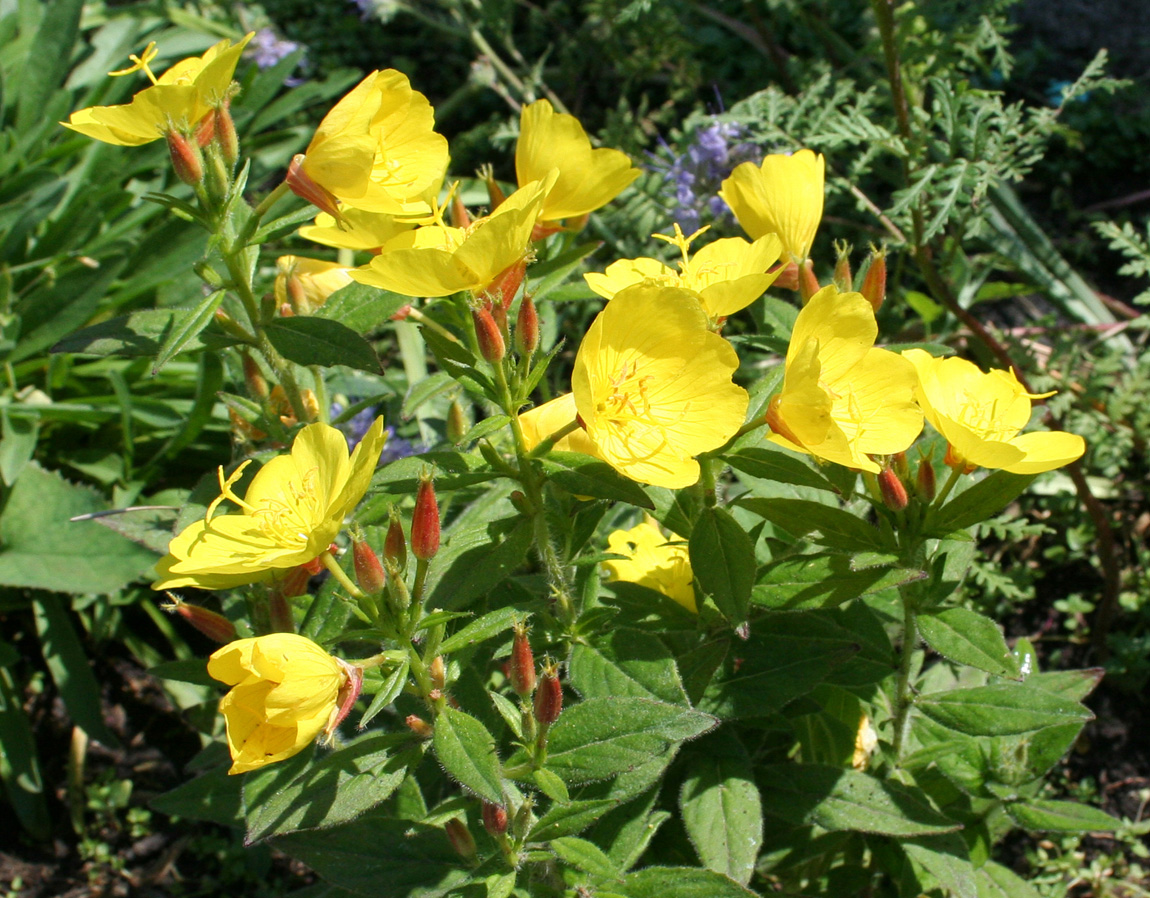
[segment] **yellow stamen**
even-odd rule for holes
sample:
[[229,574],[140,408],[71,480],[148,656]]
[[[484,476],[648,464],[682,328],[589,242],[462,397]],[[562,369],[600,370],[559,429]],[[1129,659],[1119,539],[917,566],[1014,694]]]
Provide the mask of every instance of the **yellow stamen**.
[[652,237],[666,242],[679,248],[682,256],[679,264],[681,273],[685,273],[689,262],[689,247],[694,240],[710,229],[710,225],[705,225],[688,236],[684,235],[678,223],[673,223],[674,236],[670,236],[656,233]]
[[159,54],[154,41],[146,46],[142,54],[138,56],[134,54],[129,55],[129,59],[133,62],[133,65],[125,69],[109,72],[109,76],[116,77],[127,75],[139,71],[143,71],[153,84],[157,84],[158,80],[151,70],[149,64]]

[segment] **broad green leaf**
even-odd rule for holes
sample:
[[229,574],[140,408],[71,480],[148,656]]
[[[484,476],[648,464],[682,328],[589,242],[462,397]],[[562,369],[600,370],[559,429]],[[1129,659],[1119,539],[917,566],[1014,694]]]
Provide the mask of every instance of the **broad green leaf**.
[[374,695],[369,706],[361,718],[358,725],[360,729],[365,728],[374,717],[397,698],[406,684],[409,671],[409,661],[405,660],[385,679],[382,689]]
[[0,408],[0,429],[2,433],[0,440],[0,478],[6,486],[12,486],[34,454],[39,430],[39,419],[35,416],[23,417],[9,414],[7,408]]
[[765,519],[775,526],[799,538],[818,532],[819,536],[811,538],[824,545],[849,552],[868,551],[892,551],[897,548],[885,539],[882,531],[852,514],[840,508],[808,500],[779,498],[768,499],[752,498],[738,500],[735,504]]
[[165,555],[172,537],[179,510],[174,507],[146,507],[110,510],[106,513],[98,513],[92,520],[141,546],[161,555]]
[[709,737],[691,757],[686,767],[687,775],[680,793],[680,805],[684,827],[704,866],[745,885],[750,881],[762,841],[763,825],[762,808],[750,758],[736,736],[724,735]]
[[[155,357],[166,342],[170,339],[180,314],[178,309],[145,309],[86,327],[65,337],[52,347],[52,352],[69,352],[87,355],[133,357]],[[183,348],[188,351],[225,348],[238,342],[232,337],[210,330],[203,330],[188,340]]]
[[[452,451],[436,451],[399,459],[380,468],[374,475],[368,493],[369,497],[384,492],[381,518],[386,520],[386,508],[394,503],[390,496],[415,494],[423,471],[433,474],[437,491],[441,492],[478,484],[501,476],[487,468],[486,462],[475,453]],[[363,519],[362,509],[357,517]]]
[[36,628],[39,637],[42,654],[71,719],[92,738],[111,748],[119,748],[120,742],[108,728],[103,719],[100,687],[95,678],[91,665],[78,636],[58,596],[42,593],[34,598],[33,605]]
[[247,843],[300,830],[325,829],[352,820],[389,797],[422,757],[422,752],[410,750],[393,757],[390,752],[395,747],[409,741],[400,735],[369,735],[320,758],[301,773],[285,781],[277,781],[274,789],[256,804],[247,800]]
[[[931,875],[945,891],[959,898],[978,898],[974,867],[971,863],[966,845],[961,836],[954,833],[930,837],[920,837],[914,840],[903,840],[898,843],[908,856]],[[932,884],[924,884],[929,888]]]
[[570,796],[565,783],[553,772],[545,768],[541,768],[532,772],[532,779],[542,792],[555,802],[566,803],[570,801]]
[[988,519],[997,514],[1025,490],[1034,480],[1037,475],[1022,475],[1001,471],[996,471],[953,498],[940,508],[931,507],[924,525],[924,536],[942,538],[954,531],[961,530]]
[[628,898],[753,898],[756,894],[728,877],[714,871],[691,867],[664,867],[655,866],[643,868],[626,876],[620,893]]
[[759,769],[757,778],[765,811],[794,825],[816,825],[828,830],[844,830],[898,836],[931,835],[959,830],[962,824],[950,820],[930,806],[923,793],[894,782],[888,782],[854,770],[829,766],[793,764],[765,765]]
[[1020,826],[1029,831],[1079,833],[1102,832],[1113,832],[1120,826],[1121,821],[1092,806],[1066,801],[1030,799],[1023,802],[1007,804],[1005,808],[1010,817]]
[[[533,528],[530,519],[521,519],[500,543],[493,543],[491,536],[460,546],[456,544],[457,534],[453,534],[446,548],[436,559],[437,578],[429,578],[427,605],[433,607],[459,608],[486,594],[521,566],[533,542]],[[486,534],[486,527],[479,531]],[[463,550],[456,553],[457,547]]]
[[334,292],[314,313],[314,317],[338,322],[358,334],[367,334],[384,324],[404,305],[412,301],[408,298],[364,284],[352,283]]
[[577,644],[571,654],[568,670],[571,685],[586,698],[633,697],[653,699],[685,706],[689,705],[673,656],[665,644],[654,636],[634,629],[616,629],[595,640],[595,645]]
[[225,826],[235,826],[242,823],[244,808],[243,796],[245,777],[228,775],[226,764],[208,771],[192,780],[154,798],[149,803],[150,807],[162,813],[191,820],[205,820]]
[[263,328],[271,344],[287,359],[303,366],[329,366],[341,365],[373,373],[381,373],[380,362],[370,344],[354,330],[336,321],[317,317],[276,318]]
[[8,800],[20,823],[36,839],[50,838],[51,827],[32,727],[8,670],[0,666],[0,744],[5,748],[0,753],[0,775]]
[[1039,892],[1010,869],[993,861],[987,861],[975,873],[975,882],[979,898],[1039,898]]
[[1009,649],[997,624],[985,616],[963,607],[925,612],[918,617],[919,631],[930,647],[949,660],[985,671],[995,676],[1021,680],[1018,660]]
[[177,354],[192,345],[202,331],[214,320],[214,316],[225,295],[225,291],[218,290],[211,293],[195,306],[189,309],[178,310],[172,324],[158,352],[152,368],[152,375],[156,374]]
[[482,642],[511,629],[513,625],[525,616],[519,609],[507,607],[498,609],[481,616],[468,624],[459,631],[444,639],[439,648],[440,654],[447,655]]
[[836,487],[808,463],[788,452],[762,447],[748,447],[721,457],[723,460],[737,470],[756,478],[838,493]]
[[436,396],[456,388],[456,383],[449,373],[440,371],[433,373],[422,379],[412,384],[405,395],[401,411],[405,418],[411,418],[423,404]]
[[618,805],[618,801],[607,799],[577,801],[554,805],[537,821],[530,834],[530,840],[540,842],[580,832],[593,824],[609,811]]
[[1061,724],[1080,723],[1093,719],[1094,714],[1080,704],[1024,684],[998,684],[921,695],[913,702],[916,710],[946,727],[973,736],[997,736],[1022,734]]
[[504,803],[501,770],[494,739],[481,722],[463,712],[448,706],[436,720],[433,743],[436,755],[446,771],[464,787],[482,799],[495,804]]
[[673,744],[692,739],[713,728],[717,722],[713,716],[679,706],[645,699],[620,697],[589,699],[566,708],[550,732],[547,767],[558,774],[570,785],[605,779],[636,768],[649,761],[652,755],[661,753]]
[[864,595],[918,580],[926,576],[923,571],[887,566],[856,568],[855,560],[849,555],[830,553],[787,557],[764,566],[752,591],[752,604],[777,610],[803,610],[840,605]]
[[718,608],[735,627],[745,622],[756,571],[755,547],[747,533],[728,511],[721,508],[707,507],[696,522],[688,543],[688,549],[696,586],[712,598]]
[[43,122],[44,111],[54,93],[63,83],[71,65],[74,45],[78,35],[83,4],[82,0],[56,0],[43,6],[44,13],[17,83],[18,93],[16,128],[20,134]]
[[550,846],[558,858],[566,864],[593,875],[600,880],[620,880],[621,873],[608,856],[595,844],[584,839],[571,836],[565,836],[550,840]]
[[557,485],[571,494],[624,502],[641,508],[654,509],[651,500],[637,483],[621,475],[605,462],[587,455],[571,452],[552,451],[540,461],[548,478]]

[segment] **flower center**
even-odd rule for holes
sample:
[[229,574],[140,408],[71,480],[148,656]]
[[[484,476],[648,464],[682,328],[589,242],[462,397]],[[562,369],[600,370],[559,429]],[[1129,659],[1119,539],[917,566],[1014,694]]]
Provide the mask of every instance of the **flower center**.
[[1017,428],[1005,426],[1002,420],[1003,416],[999,409],[999,397],[988,400],[966,389],[958,411],[957,422],[985,439],[998,440],[1007,440],[1017,434]]
[[259,529],[268,539],[284,549],[298,549],[306,547],[321,513],[317,484],[318,478],[318,467],[309,468],[300,482],[285,481],[283,493],[276,497],[263,497],[258,508],[236,495],[232,488],[251,460],[243,462],[225,481],[222,466],[219,471],[221,495],[209,505],[205,517],[205,527],[210,529],[211,520],[219,505],[226,499],[238,504],[247,515],[255,519]]

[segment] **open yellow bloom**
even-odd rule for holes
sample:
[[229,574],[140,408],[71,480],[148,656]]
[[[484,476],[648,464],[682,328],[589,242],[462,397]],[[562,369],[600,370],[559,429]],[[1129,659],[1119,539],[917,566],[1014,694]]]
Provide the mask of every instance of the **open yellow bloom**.
[[872,347],[878,332],[871,304],[858,292],[840,293],[831,285],[816,293],[798,315],[787,352],[783,390],[772,399],[767,419],[774,433],[769,438],[780,445],[855,469],[878,473],[881,468],[868,456],[893,454],[907,449],[922,430],[922,412],[913,399],[917,380],[913,365],[896,353]]
[[295,755],[309,745],[333,718],[337,709],[340,690],[347,677],[345,666],[309,639],[289,632],[233,641],[216,651],[208,661],[208,675],[232,687],[219,704],[225,718],[228,745],[233,762],[228,774],[243,773]]
[[[567,425],[576,420],[577,410],[573,393],[568,393],[518,415],[527,450],[533,449],[548,437]],[[577,429],[554,443],[554,450],[576,452],[589,455],[595,455],[594,446],[583,429]]]
[[641,174],[627,155],[617,150],[606,148],[593,149],[587,134],[574,116],[555,113],[550,102],[542,99],[523,107],[515,159],[517,179],[521,187],[531,182],[544,180],[553,168],[559,171],[559,177],[549,192],[539,217],[541,221],[554,221],[581,216],[606,205]]
[[301,237],[326,246],[356,250],[376,251],[399,234],[412,230],[416,225],[415,221],[396,216],[364,211],[344,206],[340,211],[340,221],[328,213],[322,212],[316,216],[313,224],[300,227],[298,232]]
[[743,229],[754,239],[773,233],[780,237],[785,257],[801,263],[808,257],[823,211],[825,171],[825,157],[806,148],[790,155],[774,154],[766,156],[760,166],[747,162],[740,164],[722,184],[719,194],[732,210]]
[[443,182],[448,162],[447,140],[434,131],[434,112],[426,97],[411,88],[407,75],[391,69],[373,72],[336,104],[321,122],[305,153],[295,159],[287,180],[294,190],[330,214],[336,214],[335,199],[357,209],[392,214],[424,215],[431,211],[430,202]]
[[917,397],[929,422],[950,444],[949,460],[958,465],[999,469],[1018,474],[1036,474],[1054,469],[1080,458],[1086,449],[1082,436],[1063,432],[1042,432],[1020,433],[1030,420],[1033,400],[1054,394],[1028,394],[1012,371],[997,369],[984,373],[974,363],[958,358],[936,358],[921,350],[905,350],[902,355],[912,362],[918,374]]
[[413,297],[439,297],[466,290],[481,291],[501,272],[524,257],[528,250],[532,232],[551,180],[532,182],[511,195],[491,214],[475,221],[468,228],[457,228],[437,223],[399,234],[383,246],[380,254],[367,265],[350,271],[354,280]]
[[330,261],[290,255],[277,258],[277,274],[274,284],[274,292],[278,303],[290,303],[297,314],[307,315],[322,305],[331,294],[352,282],[347,268]]
[[742,426],[748,402],[747,392],[731,381],[740,361],[728,342],[709,330],[709,321],[695,294],[676,288],[645,282],[619,291],[592,323],[578,351],[571,380],[575,404],[596,455],[635,481],[677,489],[697,483],[701,471],[694,456],[724,444]]
[[235,45],[225,39],[208,49],[202,56],[182,59],[157,78],[147,65],[156,55],[154,42],[139,57],[131,56],[135,65],[111,75],[123,75],[142,70],[153,84],[137,93],[129,104],[90,107],[74,112],[64,126],[105,143],[124,146],[137,146],[162,138],[171,130],[187,131],[211,110],[226,101],[236,65],[244,48],[254,34],[250,33]]
[[[349,458],[346,437],[338,430],[321,422],[307,426],[296,436],[289,454],[275,457],[258,471],[242,499],[231,490],[248,463],[242,464],[226,481],[220,468],[221,496],[210,505],[204,520],[192,523],[171,541],[168,554],[156,564],[159,577],[153,584],[155,590],[191,586],[207,589],[221,589],[267,579],[273,572],[309,562],[325,552],[366,491],[386,440],[382,418],[377,419]],[[224,498],[241,506],[241,514],[215,514]]]
[[697,612],[693,583],[693,574],[686,545],[671,545],[654,521],[648,518],[630,530],[616,530],[608,536],[608,552],[627,556],[626,560],[612,560],[603,562],[603,566],[609,573],[609,580],[631,582],[653,589],[667,596],[693,613]]
[[712,319],[729,316],[751,304],[773,283],[779,272],[767,273],[767,269],[779,259],[782,244],[777,236],[770,234],[750,243],[741,238],[721,239],[705,246],[692,256],[688,255],[690,243],[708,228],[685,237],[676,223],[675,236],[651,235],[679,247],[682,255],[678,272],[653,258],[620,260],[609,265],[604,274],[588,273],[583,276],[594,292],[609,299],[626,287],[647,280],[690,290],[698,295],[708,316]]

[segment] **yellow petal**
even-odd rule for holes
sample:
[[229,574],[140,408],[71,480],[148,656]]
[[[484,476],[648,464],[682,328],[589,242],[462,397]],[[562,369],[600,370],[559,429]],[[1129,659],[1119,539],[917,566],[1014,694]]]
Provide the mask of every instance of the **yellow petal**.
[[231,642],[216,651],[208,658],[207,671],[211,677],[230,686],[237,685],[252,674],[251,658],[257,638],[246,638]]
[[637,583],[662,593],[692,612],[697,612],[691,568],[687,548],[682,545],[672,545],[655,524],[645,521],[630,530],[616,530],[608,536],[608,552],[627,556],[625,560],[611,560],[602,563],[609,574],[609,580]]
[[622,289],[649,279],[671,285],[679,285],[679,277],[676,271],[655,259],[642,257],[635,259],[619,260],[609,265],[603,273],[585,273],[584,278],[588,285],[600,296],[609,299]]
[[808,257],[823,211],[825,168],[824,157],[804,148],[790,155],[766,155],[760,167],[748,162],[739,165],[723,183],[719,194],[731,208],[743,228],[754,240],[771,233],[779,235],[784,253],[792,259],[801,262]]
[[839,293],[834,286],[829,286],[817,292],[800,311],[792,331],[787,360],[788,367],[795,353],[812,339],[818,341],[821,370],[820,375],[824,381],[831,382],[862,359],[874,344],[878,331],[872,305],[859,293]]
[[1085,442],[1081,436],[1064,432],[1054,431],[1052,432],[1033,432],[1020,435],[1012,440],[1011,444],[1023,452],[1024,456],[1022,461],[1003,467],[1009,472],[1019,474],[1035,474],[1052,470],[1074,461],[1081,457],[1085,450]]
[[[548,437],[576,419],[577,411],[573,393],[568,393],[518,415],[527,448],[531,450]],[[592,455],[594,447],[583,429],[579,428],[556,442],[554,448],[559,451],[569,451]]]
[[323,245],[356,250],[377,250],[399,235],[413,229],[416,225],[413,221],[379,213],[367,212],[349,207],[341,210],[342,222],[338,224],[333,216],[323,212],[317,215],[314,224],[301,227],[298,232],[304,238]]

